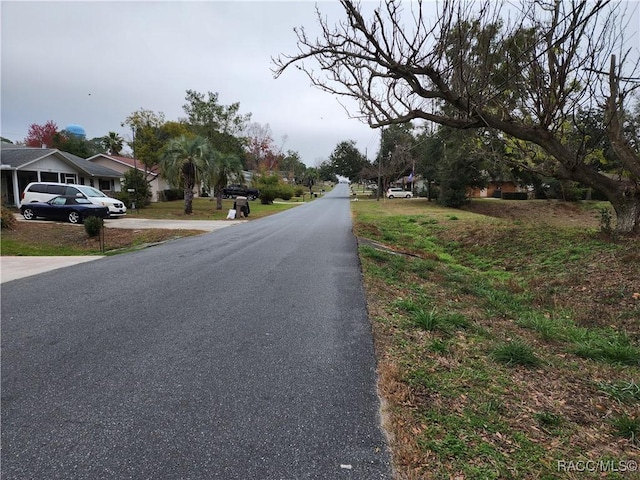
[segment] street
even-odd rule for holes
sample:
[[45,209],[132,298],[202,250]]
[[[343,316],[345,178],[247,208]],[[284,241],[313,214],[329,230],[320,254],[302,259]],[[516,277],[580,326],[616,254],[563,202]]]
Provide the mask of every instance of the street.
[[323,198],[273,216],[131,253],[104,258],[2,284],[2,479],[287,479],[392,478],[389,455],[380,423],[373,346],[350,217],[348,185],[339,185]]

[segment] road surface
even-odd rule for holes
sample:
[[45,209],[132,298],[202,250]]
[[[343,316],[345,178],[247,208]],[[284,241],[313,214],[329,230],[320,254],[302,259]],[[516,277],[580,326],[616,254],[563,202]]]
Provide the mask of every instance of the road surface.
[[372,339],[364,300],[355,241],[352,235],[347,185],[340,185],[325,197],[283,213],[223,230],[8,282],[2,285],[2,479],[373,479],[392,478],[388,452],[380,422]]

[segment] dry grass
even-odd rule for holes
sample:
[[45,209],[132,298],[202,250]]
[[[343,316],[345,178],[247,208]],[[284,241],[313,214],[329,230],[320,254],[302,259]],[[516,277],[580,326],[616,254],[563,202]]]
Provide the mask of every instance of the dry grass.
[[[354,231],[361,239],[361,256],[377,351],[380,393],[383,399],[385,424],[390,436],[397,479],[574,478],[639,478],[635,472],[619,472],[640,462],[640,446],[634,437],[621,435],[615,428],[617,419],[640,419],[640,391],[622,401],[608,390],[640,384],[639,352],[640,342],[640,238],[630,238],[612,242],[597,234],[598,216],[590,205],[549,202],[475,202],[463,211],[448,210],[419,201],[354,203]],[[599,339],[629,339],[632,360],[615,361],[576,354],[577,336],[587,334]],[[491,357],[493,347],[517,340],[529,345],[540,362],[536,368],[501,364]],[[412,323],[412,310],[417,306],[434,314],[460,314],[469,324],[463,328],[424,330]]]
[[[2,230],[2,255],[95,255],[102,254],[100,238],[89,238],[82,225],[74,225],[62,223],[43,221],[18,221],[13,230]],[[109,254],[188,236],[205,233],[198,230],[130,229],[106,228],[104,232],[105,253]]]

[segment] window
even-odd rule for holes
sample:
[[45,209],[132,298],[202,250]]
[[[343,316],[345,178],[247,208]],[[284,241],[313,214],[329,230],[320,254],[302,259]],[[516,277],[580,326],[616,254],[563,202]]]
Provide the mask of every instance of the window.
[[111,182],[108,180],[99,180],[99,189],[102,190],[107,190],[107,191],[111,190]]
[[46,182],[58,182],[59,180],[59,176],[57,172],[41,172],[41,181]]
[[65,205],[67,199],[63,197],[55,197],[52,201],[51,203],[54,205]]
[[29,191],[35,193],[47,193],[47,185],[36,183],[29,187]]
[[66,188],[62,185],[47,185],[45,187],[46,189],[46,193],[58,195],[63,195]]
[[65,189],[64,195],[73,196],[75,196],[82,193],[75,187],[69,187],[68,185]]
[[64,176],[64,183],[76,183],[76,175],[74,174],[69,174],[65,173]]

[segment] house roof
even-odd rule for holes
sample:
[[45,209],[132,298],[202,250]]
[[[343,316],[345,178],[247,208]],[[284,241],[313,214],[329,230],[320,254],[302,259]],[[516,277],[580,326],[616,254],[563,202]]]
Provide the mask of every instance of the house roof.
[[75,155],[55,149],[49,148],[39,148],[20,146],[10,144],[2,143],[0,150],[0,164],[2,169],[17,170],[27,170],[30,165],[48,156],[54,156],[62,161],[71,165],[87,176],[92,177],[115,178],[120,178],[121,174],[114,170],[95,164]]
[[100,157],[104,157],[118,163],[125,165],[130,168],[135,168],[138,170],[149,173],[153,175],[159,175],[159,170],[157,166],[153,166],[152,168],[146,168],[142,162],[129,157],[118,156],[114,155],[104,154],[98,154],[86,159],[90,162]]

